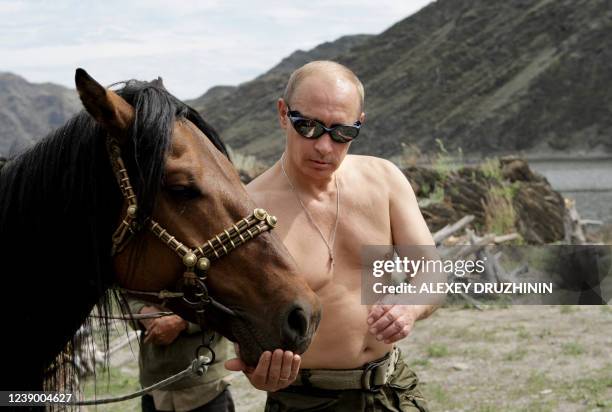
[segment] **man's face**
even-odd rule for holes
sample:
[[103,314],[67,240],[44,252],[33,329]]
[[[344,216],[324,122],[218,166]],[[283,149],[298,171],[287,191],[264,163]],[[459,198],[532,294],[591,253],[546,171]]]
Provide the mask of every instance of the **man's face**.
[[360,112],[360,97],[356,87],[352,82],[337,74],[322,73],[311,75],[302,80],[294,94],[291,102],[286,102],[279,98],[278,107],[280,124],[285,131],[287,136],[286,149],[288,160],[304,175],[316,180],[329,178],[342,162],[348,151],[350,143],[339,143],[332,140],[328,132],[317,139],[307,139],[301,136],[296,132],[287,116],[287,103],[291,105],[291,110],[299,112],[304,117],[320,121],[328,127],[337,124],[353,125],[357,120],[363,122],[365,115]]

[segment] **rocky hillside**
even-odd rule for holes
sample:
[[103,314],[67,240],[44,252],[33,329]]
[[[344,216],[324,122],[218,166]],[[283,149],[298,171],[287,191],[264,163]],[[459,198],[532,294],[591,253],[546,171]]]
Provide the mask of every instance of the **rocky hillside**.
[[390,157],[402,151],[402,143],[413,143],[426,150],[435,148],[435,139],[441,139],[448,150],[459,148],[471,154],[497,154],[522,150],[528,152],[612,151],[612,69],[612,49],[605,45],[612,43],[612,11],[607,0],[438,0],[414,15],[401,21],[377,36],[339,39],[346,42],[338,51],[323,45],[306,53],[298,51],[264,75],[234,88],[214,89],[193,103],[219,130],[232,147],[268,160],[277,157],[283,145],[282,136],[276,128],[275,101],[281,95],[290,71],[301,63],[314,58],[330,58],[348,65],[361,77],[366,89],[367,123],[353,149],[354,153],[369,153]]
[[79,110],[81,106],[75,91],[58,85],[50,84],[33,84],[18,76],[8,73],[0,73],[0,156],[6,156],[30,145],[34,140],[44,137],[47,133],[63,124],[74,114]]
[[367,35],[343,36],[336,41],[324,43],[308,51],[299,50],[293,53],[267,72],[253,80],[242,84],[236,87],[222,86],[212,88],[202,96],[188,103],[195,108],[220,131],[222,136],[231,146],[240,149],[243,153],[253,154],[259,157],[267,157],[274,156],[282,150],[283,144],[279,134],[276,130],[275,110],[275,103],[282,93],[288,78],[292,71],[312,60],[332,59],[339,55],[344,54],[374,37]]

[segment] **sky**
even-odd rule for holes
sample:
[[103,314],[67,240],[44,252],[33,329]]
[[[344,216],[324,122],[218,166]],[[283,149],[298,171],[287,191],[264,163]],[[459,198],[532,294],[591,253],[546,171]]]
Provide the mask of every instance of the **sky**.
[[196,98],[214,85],[237,85],[265,72],[297,49],[307,50],[327,41],[332,41],[344,35],[368,33],[377,34],[427,5],[432,0],[311,0],[296,2],[285,0],[210,0],[206,1],[180,0],[109,0],[105,1],[83,0],[0,0],[0,72],[13,72],[34,83],[51,82],[74,88],[74,70],[81,66],[104,85],[132,78],[150,80],[161,76],[167,89],[181,99]]

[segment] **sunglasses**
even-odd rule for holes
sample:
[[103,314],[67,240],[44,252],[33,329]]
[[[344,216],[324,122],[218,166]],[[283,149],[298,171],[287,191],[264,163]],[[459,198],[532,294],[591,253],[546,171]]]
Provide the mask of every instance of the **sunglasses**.
[[335,124],[328,129],[324,124],[317,120],[307,118],[302,116],[300,112],[291,110],[291,108],[287,105],[288,110],[287,115],[297,133],[303,137],[309,139],[317,139],[327,132],[330,136],[332,140],[338,143],[346,143],[350,142],[358,136],[362,122],[357,121],[352,125]]

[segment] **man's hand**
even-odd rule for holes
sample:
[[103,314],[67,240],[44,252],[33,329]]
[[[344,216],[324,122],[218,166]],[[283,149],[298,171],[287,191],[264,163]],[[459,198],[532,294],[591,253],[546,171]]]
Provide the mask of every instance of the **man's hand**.
[[[247,367],[240,358],[231,359],[225,362],[225,368],[232,371],[242,371],[247,377],[253,386],[257,389],[272,392],[282,389],[290,385],[296,378],[298,373],[301,360],[300,356],[289,351],[284,351],[281,349],[276,349],[273,353],[269,351],[263,352],[256,367]],[[235,345],[236,353],[239,353],[238,345]]]
[[[183,330],[187,329],[187,321],[186,321],[177,315],[171,315],[153,319],[144,319],[140,322],[146,327],[146,336],[144,340],[145,343],[151,343],[159,345],[167,345],[173,342]],[[148,313],[159,312],[158,308],[146,306],[139,313]]]
[[369,325],[369,330],[378,340],[388,344],[396,342],[408,336],[412,329],[416,320],[421,319],[425,307],[417,305],[392,305],[376,304],[371,309],[367,321]]

